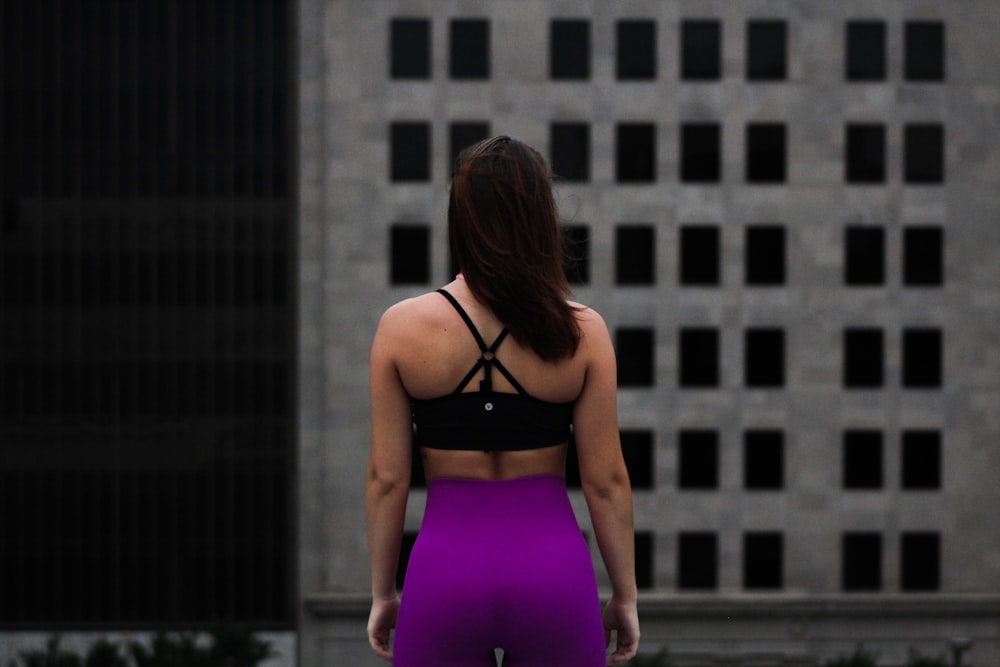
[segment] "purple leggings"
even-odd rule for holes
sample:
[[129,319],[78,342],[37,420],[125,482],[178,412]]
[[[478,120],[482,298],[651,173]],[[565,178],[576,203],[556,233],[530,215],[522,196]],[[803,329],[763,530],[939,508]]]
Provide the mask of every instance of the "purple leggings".
[[504,649],[504,667],[598,667],[606,664],[600,606],[592,562],[560,476],[546,475],[496,481],[440,478],[429,482],[425,516],[408,564],[394,642],[395,667],[484,667],[495,664],[494,649]]

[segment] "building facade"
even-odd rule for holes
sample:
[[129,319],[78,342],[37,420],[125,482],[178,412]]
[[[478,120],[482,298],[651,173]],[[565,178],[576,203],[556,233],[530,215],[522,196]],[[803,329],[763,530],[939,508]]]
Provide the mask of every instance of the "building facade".
[[[568,269],[577,298],[605,314],[618,350],[623,445],[634,488],[644,653],[667,647],[678,664],[805,664],[864,645],[886,664],[904,664],[911,648],[924,655],[950,654],[953,638],[972,638],[966,663],[986,666],[1000,661],[1000,535],[992,526],[1000,500],[1000,224],[1000,79],[995,44],[1000,15],[993,2],[638,1],[625,3],[539,1],[367,2],[305,0],[299,8],[300,238],[299,642],[302,664],[374,664],[365,642],[367,573],[362,496],[368,426],[365,399],[367,350],[379,315],[389,304],[450,280],[444,204],[453,160],[459,148],[487,135],[509,134],[536,146],[554,164],[560,208],[576,251]],[[407,512],[407,545],[418,532],[425,491],[417,484]],[[580,492],[571,491],[583,528],[589,530]]]

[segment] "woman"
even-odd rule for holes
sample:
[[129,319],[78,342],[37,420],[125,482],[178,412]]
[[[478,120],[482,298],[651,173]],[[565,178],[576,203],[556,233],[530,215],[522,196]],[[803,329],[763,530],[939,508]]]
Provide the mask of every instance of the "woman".
[[[564,299],[569,290],[563,271],[559,226],[548,167],[537,151],[513,139],[498,137],[479,143],[460,154],[449,197],[449,234],[453,256],[462,272],[444,289],[401,302],[384,312],[373,341],[370,364],[372,438],[366,492],[373,603],[367,627],[374,652],[398,666],[464,667],[494,664],[494,649],[503,649],[505,666],[585,667],[621,663],[635,655],[638,642],[631,491],[619,441],[616,401],[616,361],[607,328],[597,312]],[[571,429],[577,450],[583,489],[598,545],[612,586],[612,596],[602,615],[589,551],[577,525],[565,488],[564,468]],[[401,604],[394,586],[409,486],[413,444],[422,455],[428,493],[423,524],[411,554]],[[618,633],[615,651],[605,656],[611,631]]]

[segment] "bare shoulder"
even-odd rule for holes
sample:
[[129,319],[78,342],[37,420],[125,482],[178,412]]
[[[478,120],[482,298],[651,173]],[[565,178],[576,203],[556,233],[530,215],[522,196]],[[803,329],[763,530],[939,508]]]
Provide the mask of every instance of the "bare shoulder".
[[379,329],[389,332],[399,329],[407,330],[440,317],[442,310],[440,306],[441,299],[434,293],[426,293],[421,295],[405,299],[390,306],[384,311],[379,322]]
[[581,335],[581,345],[584,349],[593,350],[603,350],[610,345],[610,335],[605,321],[601,314],[593,308],[570,301],[570,305],[576,309],[576,316],[579,323]]

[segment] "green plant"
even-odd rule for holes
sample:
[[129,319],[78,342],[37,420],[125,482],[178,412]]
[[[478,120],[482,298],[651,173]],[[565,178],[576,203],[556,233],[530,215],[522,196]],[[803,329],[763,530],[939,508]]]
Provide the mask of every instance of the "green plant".
[[827,660],[822,663],[821,667],[877,667],[877,653],[866,651],[862,645],[858,644],[852,654],[836,656]]
[[57,634],[48,639],[45,649],[23,651],[19,654],[24,667],[83,667],[82,658],[78,655],[60,648],[60,638]]
[[84,667],[130,667],[119,646],[111,641],[102,638],[97,641],[89,648],[83,661]]
[[933,656],[925,656],[911,648],[909,652],[909,657],[905,667],[949,667],[951,664],[945,655]]
[[626,664],[630,667],[672,667],[672,662],[669,656],[667,648],[663,647],[657,653],[653,654],[638,655]]
[[227,626],[217,628],[211,632],[213,642],[210,651],[210,664],[228,667],[254,667],[266,659],[275,655],[270,642],[257,638],[250,629],[243,627],[236,627]]

